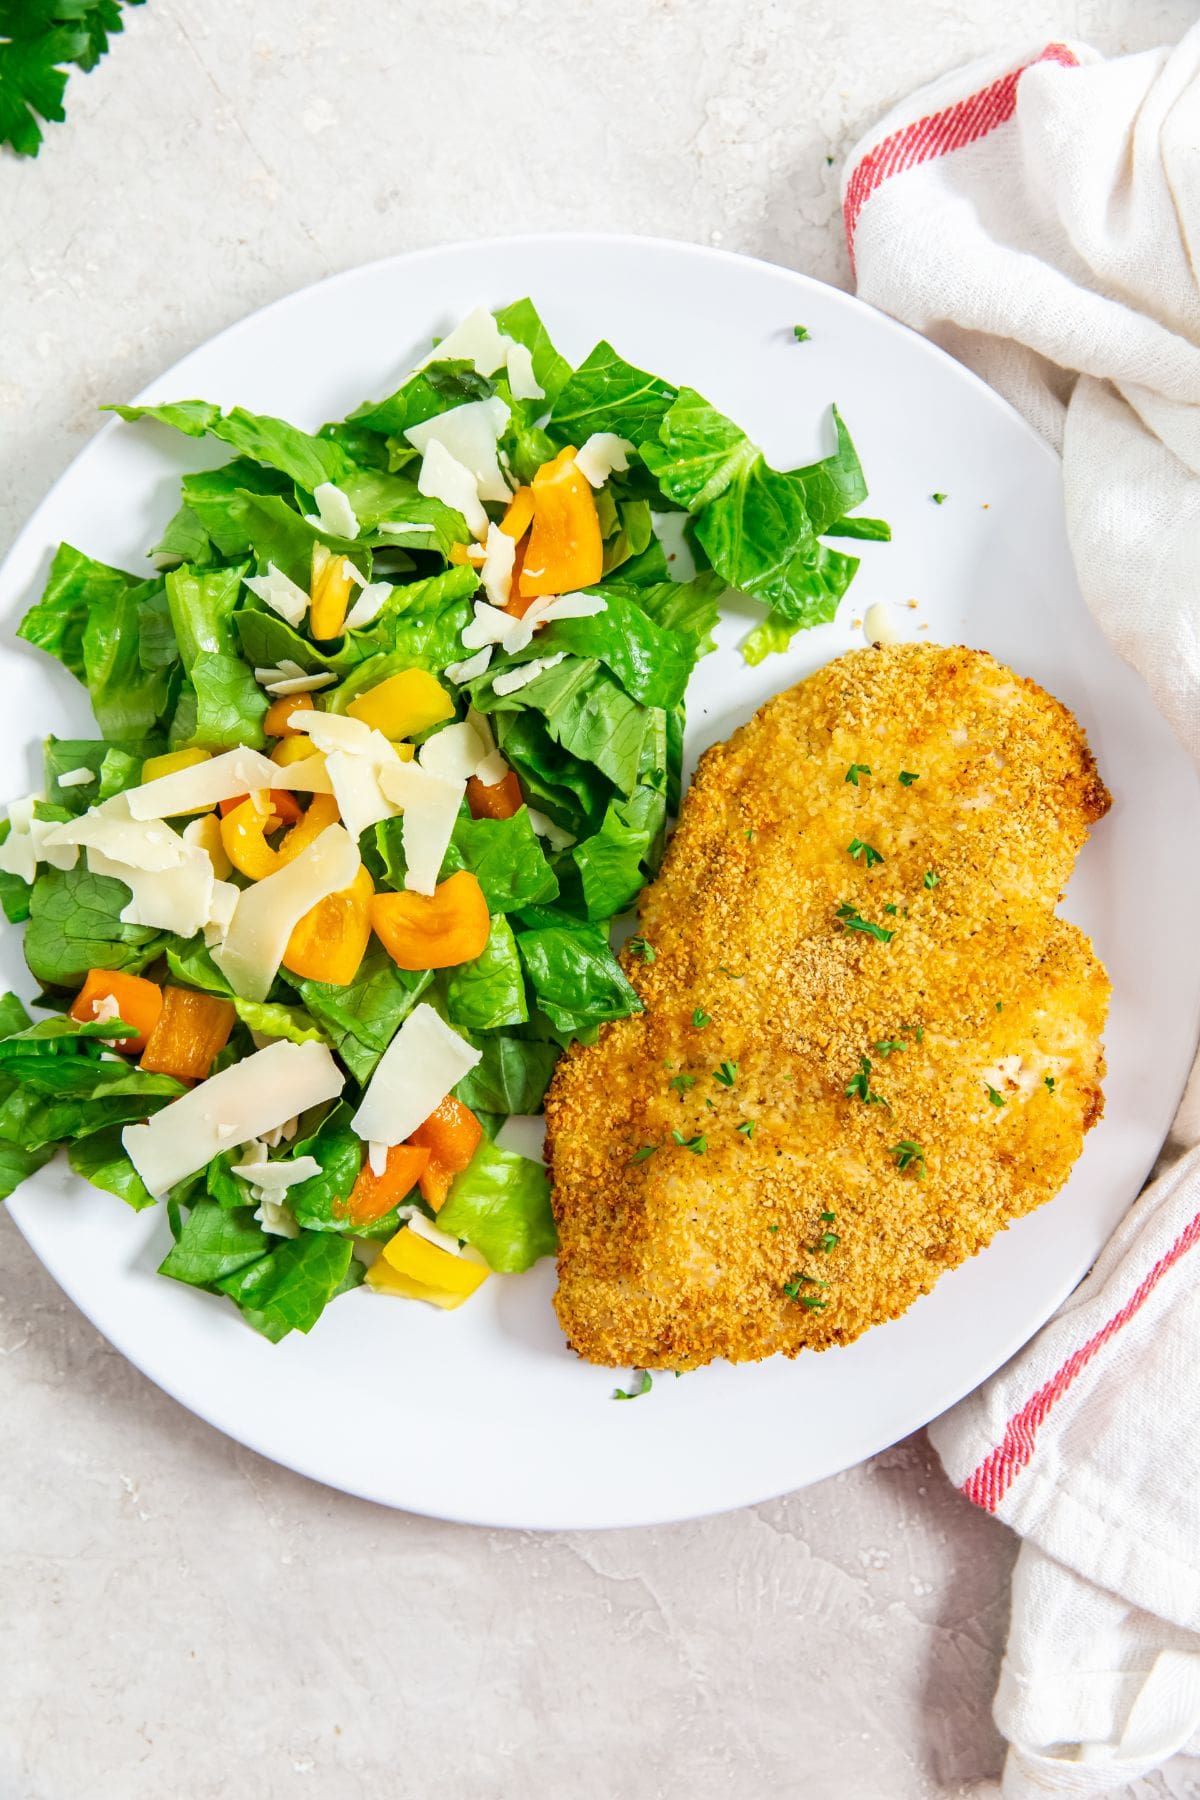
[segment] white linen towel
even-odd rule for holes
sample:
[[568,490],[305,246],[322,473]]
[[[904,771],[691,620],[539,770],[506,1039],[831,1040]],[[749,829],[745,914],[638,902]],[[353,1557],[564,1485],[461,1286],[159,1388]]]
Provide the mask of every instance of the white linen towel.
[[[1053,42],[944,76],[893,111],[850,155],[844,190],[845,223],[861,296],[937,341],[999,389],[1062,452],[1068,527],[1083,594],[1112,641],[1140,671],[1186,747],[1200,757],[1200,48],[1200,26],[1175,47],[1106,61],[1084,46]],[[1087,1279],[1045,1329],[996,1376],[929,1429],[950,1479],[1021,1534],[1009,1640],[994,1710],[1011,1747],[1002,1784],[1005,1797],[1111,1794],[1184,1748],[1200,1752],[1200,1064],[1151,1186],[1141,1195]]]

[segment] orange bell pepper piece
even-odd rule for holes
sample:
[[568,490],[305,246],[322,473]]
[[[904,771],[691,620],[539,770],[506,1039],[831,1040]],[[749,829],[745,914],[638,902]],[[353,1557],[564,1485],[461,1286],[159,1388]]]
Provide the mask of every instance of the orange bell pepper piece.
[[90,969],[84,983],[70,1009],[70,1016],[79,1023],[95,1021],[101,1002],[112,1001],[117,1005],[119,1017],[126,1023],[137,1027],[137,1036],[111,1040],[112,1047],[128,1054],[140,1055],[146,1048],[147,1040],[156,1027],[163,1005],[163,993],[159,985],[144,978],[102,969]]
[[407,1143],[428,1150],[429,1162],[419,1176],[420,1191],[427,1204],[436,1212],[443,1204],[455,1176],[469,1165],[482,1136],[482,1128],[469,1108],[449,1094],[410,1137]]
[[301,735],[289,722],[292,714],[297,710],[315,710],[312,694],[305,692],[279,695],[272,701],[263,719],[263,730],[266,736],[281,739]]
[[499,782],[486,785],[475,776],[468,778],[466,795],[472,818],[500,820],[514,816],[524,803],[518,779],[514,771],[509,770]]
[[352,579],[346,571],[346,559],[343,553],[330,551],[317,541],[313,546],[310,596],[309,629],[314,641],[329,641],[341,635],[353,585]]
[[291,932],[282,960],[283,966],[300,977],[334,985],[347,985],[354,979],[369,942],[374,888],[369,872],[361,866],[350,886],[325,898],[303,915]]
[[366,1159],[347,1199],[334,1203],[333,1214],[359,1227],[372,1224],[401,1202],[423,1174],[430,1159],[429,1149],[411,1144],[400,1144],[389,1147],[384,1173],[376,1177]]
[[536,472],[532,484],[533,519],[518,586],[519,597],[525,599],[573,591],[597,583],[603,572],[603,540],[592,488],[575,464],[575,449],[570,446]]
[[391,958],[403,969],[416,970],[450,967],[476,959],[486,946],[491,928],[486,900],[476,877],[464,869],[438,884],[432,897],[411,892],[378,894],[371,905],[371,924]]
[[162,1011],[147,1043],[140,1065],[143,1070],[169,1074],[181,1080],[203,1080],[208,1076],[214,1060],[226,1044],[237,1016],[233,1003],[210,994],[168,985],[164,988]]
[[[319,837],[324,830],[340,820],[340,812],[335,797],[330,794],[315,794],[305,812],[296,809],[297,822],[280,843],[277,854],[279,867],[290,862]],[[272,804],[274,804],[274,790],[272,790]]]
[[534,515],[534,496],[531,487],[524,485],[515,492],[498,527],[503,532],[517,541],[523,537],[532,523]]
[[[286,789],[269,789],[270,811],[276,822],[266,827],[270,831],[277,829],[280,824],[297,824],[302,816],[302,811],[294,794]],[[220,801],[217,806],[223,819],[252,797],[248,794]]]

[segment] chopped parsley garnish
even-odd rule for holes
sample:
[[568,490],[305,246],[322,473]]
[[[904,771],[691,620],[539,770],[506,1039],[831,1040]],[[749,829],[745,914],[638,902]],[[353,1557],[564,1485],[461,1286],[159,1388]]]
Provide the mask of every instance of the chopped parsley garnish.
[[644,1161],[655,1154],[660,1147],[656,1144],[641,1146],[629,1160],[631,1164]]
[[1005,1097],[989,1083],[985,1081],[985,1085],[989,1101],[994,1107],[1002,1107],[1006,1104]]
[[[756,1124],[755,1120],[751,1119],[742,1122],[736,1127],[737,1131],[749,1138],[753,1137]],[[775,1226],[771,1229],[778,1229]]]
[[859,783],[858,779],[860,774],[870,775],[872,772],[870,766],[861,764],[851,764],[844,779],[848,783],[857,787]]
[[858,1098],[868,1105],[880,1105],[888,1107],[889,1103],[870,1088],[870,1076],[873,1068],[870,1060],[864,1056],[860,1061],[859,1068],[845,1089],[846,1097],[851,1098]]
[[669,1084],[670,1088],[679,1092],[681,1098],[691,1087],[695,1085],[698,1078],[687,1074],[681,1074],[672,1078]]
[[1053,1094],[1056,1087],[1056,1081],[1054,1077],[1047,1074],[1044,1078],[1044,1083],[1049,1093]]
[[727,976],[728,978],[738,980],[745,979],[744,975],[736,973],[730,970],[724,965],[717,965],[719,972]]
[[793,335],[796,341],[801,342],[808,341],[810,335],[806,327],[798,324],[793,326]]
[[698,1134],[688,1139],[678,1130],[674,1130],[671,1135],[676,1144],[687,1149],[697,1155],[706,1153],[707,1148],[707,1141],[703,1135]]
[[836,917],[846,930],[860,931],[883,943],[889,943],[895,932],[875,923],[864,919],[855,907],[849,903],[843,903],[837,910]]
[[798,1273],[787,1283],[783,1284],[782,1291],[789,1299],[805,1301],[800,1289],[805,1286],[827,1287],[827,1283],[819,1281],[814,1277],[805,1273]]
[[899,1172],[903,1173],[912,1167],[919,1178],[926,1175],[926,1161],[924,1149],[919,1143],[911,1140],[902,1140],[889,1148],[889,1154],[895,1158]]
[[833,1224],[836,1220],[836,1213],[829,1211],[824,1211],[819,1216],[821,1223]]
[[907,1042],[903,1038],[893,1040],[883,1040],[873,1044],[872,1048],[886,1058],[890,1053],[901,1051],[907,1047]]
[[726,1060],[722,1062],[718,1068],[713,1071],[713,1079],[723,1086],[731,1088],[736,1080],[738,1069],[738,1063]]
[[649,1392],[653,1384],[649,1370],[633,1370],[634,1377],[639,1381],[639,1385],[633,1386],[627,1391],[619,1388],[615,1389],[611,1397],[615,1400],[627,1401],[635,1399]]
[[653,947],[643,937],[635,936],[630,939],[628,945],[631,953],[637,955],[646,963],[653,963],[656,959],[656,953]]
[[697,1029],[705,1029],[712,1021],[712,1016],[706,1013],[703,1008],[698,1006],[694,1010],[692,1017],[692,1025]]
[[807,1308],[811,1310],[823,1310],[827,1305],[827,1300],[820,1299],[813,1295],[802,1295],[800,1298],[800,1303]]
[[932,890],[938,883],[939,877],[933,869],[927,869],[924,874],[923,881],[923,886],[928,890]]
[[899,910],[897,905],[893,903],[886,903],[884,907],[884,912],[891,916],[897,916]]
[[998,1000],[995,1003],[995,1009],[998,1014],[1003,1011],[1003,1002]]
[[942,505],[949,496],[943,492],[935,492],[930,497],[933,502],[938,505]]
[[915,782],[920,779],[920,774],[903,770],[899,773],[899,781],[902,786],[906,787],[910,786]]
[[746,829],[744,835],[747,842],[752,842],[755,835],[755,831],[753,827]]
[[869,869],[877,864],[882,864],[885,860],[882,854],[855,836],[847,847],[848,852],[855,861],[862,854],[865,867]]

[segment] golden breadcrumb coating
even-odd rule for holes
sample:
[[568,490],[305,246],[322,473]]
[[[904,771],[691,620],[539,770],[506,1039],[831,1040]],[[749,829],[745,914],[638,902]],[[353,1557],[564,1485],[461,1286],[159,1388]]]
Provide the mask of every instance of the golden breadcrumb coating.
[[[720,1356],[736,1361],[849,1342],[873,1324],[898,1316],[936,1280],[1060,1189],[1102,1109],[1102,1043],[1110,984],[1085,935],[1052,912],[1090,826],[1111,804],[1081,730],[1066,706],[980,651],[910,644],[853,651],[765,705],[748,724],[702,758],[659,877],[641,897],[641,931],[655,958],[622,955],[645,1012],[605,1027],[597,1044],[565,1055],[547,1097],[548,1152],[560,1241],[557,1313],[572,1348],[596,1363],[686,1369]],[[844,909],[893,936],[885,942],[837,916]]]

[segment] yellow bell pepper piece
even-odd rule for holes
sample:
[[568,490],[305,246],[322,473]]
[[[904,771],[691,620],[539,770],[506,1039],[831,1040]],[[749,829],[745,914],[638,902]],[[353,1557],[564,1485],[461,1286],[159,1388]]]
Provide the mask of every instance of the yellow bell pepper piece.
[[276,872],[281,865],[279,854],[265,841],[268,824],[276,816],[271,813],[269,794],[255,792],[223,816],[220,822],[220,835],[223,848],[232,866],[252,880],[260,880]]
[[341,636],[353,583],[347,569],[347,561],[343,553],[332,553],[318,541],[313,547],[309,623],[311,635],[315,641],[327,641]]
[[302,818],[289,831],[280,844],[277,854],[278,865],[282,866],[290,862],[304,850],[308,848],[323,831],[340,820],[340,813],[337,801],[333,795],[315,794]]
[[415,668],[399,672],[351,701],[346,709],[349,715],[380,731],[391,740],[407,738],[453,717],[455,709],[449,694],[433,676],[423,669]]
[[297,734],[279,740],[271,754],[271,760],[282,767],[321,754],[313,750],[311,740],[307,734]]
[[499,525],[501,531],[515,540],[520,540],[533,521],[535,507],[533,490],[528,486],[521,486],[514,494]]
[[[406,1293],[449,1309],[460,1305],[484,1283],[490,1271],[484,1265],[447,1252],[407,1228],[402,1228],[383,1248],[382,1254],[368,1273],[368,1282],[387,1291]],[[416,1296],[402,1283],[409,1283],[426,1290]]]
[[212,863],[215,879],[224,880],[229,877],[232,865],[225,851],[221,833],[221,822],[213,808],[207,814],[195,820],[185,834],[190,842],[204,850]]
[[467,1296],[439,1291],[400,1274],[380,1255],[367,1271],[366,1285],[378,1292],[413,1300],[421,1300],[446,1310],[453,1310],[462,1305]]
[[570,446],[534,474],[532,485],[533,520],[518,581],[518,597],[525,599],[561,594],[591,586],[600,580],[603,570],[603,543],[593,490],[574,462],[575,452]]
[[[146,758],[142,765],[141,779],[143,783],[195,766],[211,759],[211,753],[201,748],[190,748]],[[213,809],[211,804],[202,808],[184,809],[188,812],[209,812]]]
[[415,747],[410,743],[402,741],[392,741],[391,746],[400,761],[407,762],[414,760],[416,754]]

